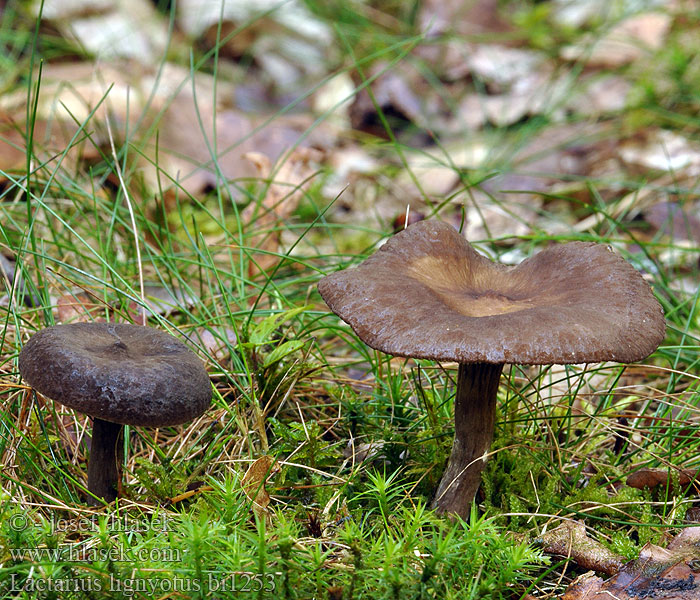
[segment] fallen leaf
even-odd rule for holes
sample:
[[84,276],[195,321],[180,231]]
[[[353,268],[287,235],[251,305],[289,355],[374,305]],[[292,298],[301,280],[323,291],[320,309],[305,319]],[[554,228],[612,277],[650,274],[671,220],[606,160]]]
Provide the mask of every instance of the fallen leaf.
[[104,303],[98,301],[95,296],[84,291],[63,295],[56,300],[56,319],[61,323],[101,321],[105,321],[105,307]]
[[408,210],[397,215],[392,222],[393,233],[398,233],[409,226],[426,218],[425,214],[418,211],[412,211]]
[[653,169],[674,172],[685,169],[696,176],[700,173],[700,145],[690,140],[679,133],[669,130],[653,129],[620,144],[619,155],[626,164],[638,166],[644,170]]
[[0,296],[0,306],[8,306],[11,300],[9,294],[12,290],[14,301],[29,307],[38,306],[42,303],[39,298],[29,293],[21,274],[21,270],[18,269],[16,259],[12,256],[6,256],[0,252],[0,291],[5,291],[8,293]]
[[681,488],[686,488],[693,483],[696,492],[700,494],[700,470],[690,469],[683,469],[671,474],[668,469],[662,469],[642,468],[628,476],[626,480],[627,485],[638,489],[651,488],[662,486],[676,485]]
[[82,48],[102,59],[108,59],[116,57],[135,59],[147,64],[153,64],[163,55],[168,44],[168,20],[156,11],[154,4],[145,0],[46,0],[42,3],[38,2],[32,3],[38,17],[38,6],[42,6],[42,20],[48,21],[67,39],[72,40]]
[[266,480],[273,474],[275,461],[274,457],[263,455],[252,463],[245,474],[241,482],[242,489],[248,498],[252,503],[252,508],[255,514],[260,518],[264,517],[267,513],[267,508],[270,502],[270,497],[265,487]]
[[143,288],[145,304],[145,308],[135,301],[130,301],[126,310],[127,313],[134,323],[144,323],[144,319],[157,315],[167,316],[184,308],[190,308],[199,302],[199,298],[192,293],[176,288],[171,289],[159,284],[146,283]]
[[686,205],[682,205],[676,202],[660,202],[655,204],[644,212],[644,220],[654,227],[661,235],[668,236],[675,240],[692,240],[700,245],[700,216],[694,213],[697,209]]
[[318,150],[299,148],[293,150],[283,163],[274,170],[267,155],[257,152],[247,153],[244,158],[251,162],[257,169],[259,178],[266,182],[265,194],[261,201],[250,203],[241,214],[242,225],[248,234],[247,245],[254,250],[249,265],[249,275],[253,277],[260,273],[268,272],[280,262],[280,230],[296,208],[315,171],[315,165],[323,156]]
[[430,108],[427,104],[438,100],[437,95],[424,93],[427,85],[423,75],[404,62],[390,66],[387,62],[381,61],[376,64],[355,83],[361,84],[365,79],[372,79],[370,85],[359,90],[349,110],[350,121],[354,129],[383,138],[389,137],[384,124],[377,111],[380,110],[394,132],[398,133],[403,129],[402,122],[406,124],[412,123],[421,128],[427,128],[430,114],[434,114],[438,111]]
[[462,35],[469,35],[489,33],[505,33],[512,31],[513,27],[500,13],[498,0],[476,0],[468,2],[461,0],[423,0],[420,4],[420,10],[418,14],[418,25],[427,37],[437,36],[447,32],[452,32]]
[[615,26],[605,35],[601,38],[586,38],[580,43],[562,48],[561,55],[565,60],[576,61],[581,61],[589,67],[607,68],[611,69],[649,57],[652,52],[661,48],[670,29],[673,20],[670,15],[658,12],[633,15],[625,19]]
[[537,73],[549,73],[552,69],[547,57],[544,53],[535,50],[509,47],[498,44],[473,44],[467,53],[465,65],[468,69],[468,73],[477,77],[488,86],[491,93],[499,93],[509,90],[520,81]]
[[230,359],[231,349],[237,347],[237,337],[236,333],[233,329],[226,327],[218,327],[209,326],[205,327],[197,327],[188,337],[191,342],[201,347],[209,354],[219,361]]
[[578,115],[595,117],[620,112],[626,107],[627,97],[632,87],[631,83],[622,77],[614,74],[597,74],[591,77],[581,78],[576,86],[572,88],[573,94],[566,100],[565,105],[567,109]]
[[6,291],[8,293],[0,296],[0,306],[5,306],[9,305],[10,301],[9,293],[15,284],[16,269],[14,260],[6,257],[0,252],[0,290]]
[[285,91],[294,90],[305,77],[312,76],[319,78],[324,75],[328,60],[333,54],[333,32],[329,25],[316,17],[301,0],[290,0],[280,3],[274,0],[228,0],[222,3],[209,0],[179,0],[177,7],[177,23],[190,36],[203,38],[208,46],[213,47],[217,44],[222,55],[237,58],[245,54],[252,56],[267,82]]
[[[238,186],[259,174],[255,166],[241,157],[248,152],[260,152],[276,163],[290,149],[298,146],[323,148],[332,146],[337,138],[332,133],[332,128],[321,124],[315,127],[313,115],[304,114],[268,116],[260,113],[248,114],[233,108],[234,87],[222,78],[215,83],[213,76],[166,63],[158,69],[127,61],[67,63],[46,66],[43,70],[36,116],[34,152],[39,160],[48,161],[46,168],[55,168],[56,161],[96,160],[101,158],[100,149],[110,145],[105,123],[108,118],[116,145],[127,139],[140,148],[140,165],[147,187],[158,193],[173,194],[179,190],[194,196],[200,196],[214,188],[222,187],[233,196],[239,196]],[[25,127],[26,92],[0,96],[0,145],[0,162],[5,151],[8,167],[23,168],[25,144],[21,133]],[[77,132],[78,138],[64,158],[62,153]]]
[[190,93],[182,91],[171,100],[155,126],[158,133],[156,148],[154,136],[146,149],[151,159],[144,165],[145,177],[150,188],[156,190],[160,188],[182,189],[188,194],[199,196],[212,189],[222,188],[235,197],[241,195],[238,187],[259,176],[260,172],[254,162],[242,159],[245,154],[253,152],[264,154],[271,163],[278,162],[290,149],[298,147],[321,147],[333,143],[324,137],[324,127],[312,129],[313,119],[305,115],[279,116],[270,121],[260,115],[248,115],[233,109],[215,110],[214,105],[206,100],[206,96],[196,98]]
[[26,166],[26,143],[24,134],[19,124],[15,123],[12,117],[8,114],[0,112],[0,171],[5,172],[10,172]]

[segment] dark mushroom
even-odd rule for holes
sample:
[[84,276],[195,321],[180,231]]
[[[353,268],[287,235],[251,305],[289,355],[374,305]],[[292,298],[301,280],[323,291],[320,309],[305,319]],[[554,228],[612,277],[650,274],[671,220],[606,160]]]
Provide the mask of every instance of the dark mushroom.
[[185,344],[168,334],[150,327],[126,324],[96,323],[77,323],[50,327],[40,331],[26,343],[19,356],[19,369],[22,376],[33,388],[48,398],[93,417],[93,433],[88,468],[88,490],[97,498],[109,502],[115,499],[120,478],[116,449],[124,425],[159,427],[184,423],[202,414],[210,405],[212,393],[209,378],[202,362]]
[[477,490],[493,435],[499,380],[504,364],[561,364],[609,361],[630,362],[641,360],[656,349],[665,336],[664,315],[648,284],[632,266],[605,245],[577,242],[553,246],[513,267],[496,263],[477,253],[453,227],[438,221],[422,221],[393,236],[379,251],[355,268],[334,273],[320,280],[318,288],[327,305],[354,329],[357,334],[368,346],[393,355],[459,363],[455,407],[455,435],[451,456],[432,505],[439,511],[466,516]]

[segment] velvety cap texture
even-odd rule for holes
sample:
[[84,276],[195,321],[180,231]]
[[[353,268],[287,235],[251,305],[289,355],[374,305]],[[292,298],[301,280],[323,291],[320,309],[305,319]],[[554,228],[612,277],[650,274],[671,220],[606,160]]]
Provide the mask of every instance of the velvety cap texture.
[[476,252],[458,231],[441,221],[421,221],[397,234],[359,266],[327,275],[317,286],[328,307],[351,326],[360,338],[371,347],[393,355],[465,363],[553,364],[589,363],[605,361],[632,362],[643,359],[656,349],[666,335],[663,310],[639,272],[604,244],[576,242],[552,246],[513,267],[495,263]]
[[167,333],[150,327],[126,324],[92,323],[77,323],[50,327],[37,333],[26,343],[19,356],[20,372],[25,381],[48,398],[96,418],[123,424],[158,427],[183,423],[199,416],[209,407],[211,400],[211,386],[204,364],[186,345]]

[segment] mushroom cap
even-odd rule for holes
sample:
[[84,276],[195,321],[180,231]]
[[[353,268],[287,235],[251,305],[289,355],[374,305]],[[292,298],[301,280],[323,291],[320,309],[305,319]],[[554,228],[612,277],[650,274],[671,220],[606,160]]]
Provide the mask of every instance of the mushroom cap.
[[663,310],[639,272],[604,244],[576,242],[552,246],[513,267],[495,263],[480,254],[451,226],[439,221],[421,221],[398,233],[359,266],[327,275],[317,286],[328,307],[351,326],[363,342],[371,347],[393,355],[465,363],[560,364],[610,361],[631,362],[643,359],[656,349],[666,335]]
[[202,414],[210,404],[212,395],[209,377],[201,360],[183,343],[169,334],[150,327],[126,324],[100,323],[77,323],[48,327],[35,334],[24,346],[19,356],[19,369],[22,376],[30,385],[48,398],[96,418],[122,424],[159,427],[183,423]]

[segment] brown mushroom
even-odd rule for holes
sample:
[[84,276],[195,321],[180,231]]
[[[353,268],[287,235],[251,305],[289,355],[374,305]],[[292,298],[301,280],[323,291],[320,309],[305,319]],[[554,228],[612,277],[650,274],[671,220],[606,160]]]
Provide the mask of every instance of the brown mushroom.
[[455,407],[455,435],[452,452],[432,505],[439,511],[466,516],[478,488],[493,434],[499,380],[504,364],[561,364],[609,361],[631,362],[643,359],[656,349],[665,336],[665,323],[662,309],[641,274],[604,244],[575,242],[553,246],[513,267],[498,264],[477,253],[458,231],[441,221],[422,221],[397,234],[359,266],[327,275],[317,286],[327,305],[354,329],[357,335],[371,347],[393,355],[459,363]]
[[93,417],[93,429],[88,471],[88,489],[94,497],[109,502],[115,499],[120,478],[116,450],[124,425],[160,427],[181,424],[202,414],[211,403],[211,385],[204,364],[186,345],[172,336],[154,328],[127,324],[97,323],[76,323],[49,327],[35,334],[25,345],[19,355],[19,369],[22,376],[34,389],[57,402]]

